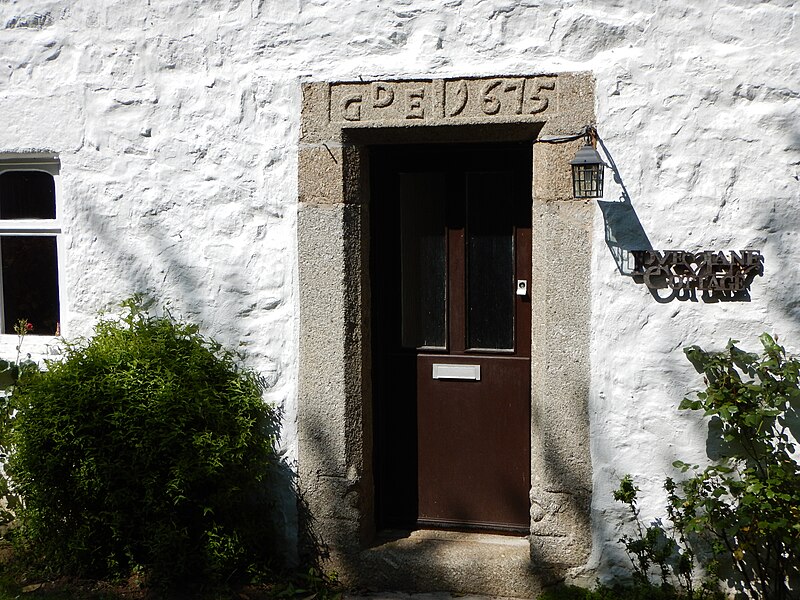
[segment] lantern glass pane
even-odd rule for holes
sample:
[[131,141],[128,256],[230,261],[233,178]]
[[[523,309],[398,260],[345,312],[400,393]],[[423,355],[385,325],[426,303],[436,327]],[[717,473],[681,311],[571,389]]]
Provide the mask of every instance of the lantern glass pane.
[[573,193],[575,198],[598,198],[603,196],[603,175],[604,168],[602,164],[578,164],[573,166]]

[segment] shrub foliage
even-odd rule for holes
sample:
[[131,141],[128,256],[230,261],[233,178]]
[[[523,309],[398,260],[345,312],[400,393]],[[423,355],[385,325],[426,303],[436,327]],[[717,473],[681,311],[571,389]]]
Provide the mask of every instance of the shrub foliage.
[[673,465],[684,472],[691,471],[693,476],[678,484],[668,478],[665,486],[669,494],[668,514],[678,528],[703,537],[709,543],[716,557],[731,566],[730,580],[735,586],[766,599],[780,600],[797,596],[800,572],[800,468],[795,443],[799,433],[797,411],[800,406],[800,361],[788,355],[766,332],[760,338],[764,350],[761,355],[740,350],[732,340],[724,352],[712,353],[695,346],[685,349],[687,357],[705,377],[708,388],[694,399],[684,399],[679,408],[686,410],[700,410],[711,419],[709,432],[721,460],[704,468],[677,461]]
[[90,340],[66,345],[64,361],[49,363],[47,371],[20,379],[12,397],[17,414],[13,421],[10,473],[25,502],[19,530],[20,546],[57,571],[98,577],[123,576],[142,570],[154,585],[184,586],[193,582],[230,580],[268,567],[274,538],[268,502],[271,476],[279,460],[274,447],[280,420],[276,410],[262,402],[263,382],[255,373],[241,368],[233,354],[199,335],[197,327],[168,317],[151,316],[137,298],[122,304],[127,312],[121,320],[102,318]]
[[[769,334],[759,337],[764,349],[761,355],[740,350],[732,340],[723,352],[707,352],[694,345],[684,350],[688,358],[703,376],[707,389],[683,400],[679,409],[699,411],[709,418],[708,448],[713,461],[708,466],[691,465],[679,460],[672,465],[686,475],[679,482],[667,477],[665,487],[669,499],[665,510],[674,528],[671,535],[657,522],[646,528],[640,524],[636,501],[637,489],[627,475],[613,496],[630,507],[638,525],[637,535],[621,538],[632,563],[637,581],[648,584],[653,566],[658,569],[664,588],[669,586],[670,577],[676,579],[689,597],[704,597],[713,591],[717,576],[747,596],[775,600],[800,598],[800,458],[796,444],[800,434],[800,360],[790,356]],[[707,580],[699,590],[694,587],[693,578],[699,565]]]

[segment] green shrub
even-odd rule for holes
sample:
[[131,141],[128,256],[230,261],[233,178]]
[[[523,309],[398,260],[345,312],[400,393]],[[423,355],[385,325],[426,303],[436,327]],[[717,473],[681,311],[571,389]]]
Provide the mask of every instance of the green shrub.
[[10,433],[12,429],[13,419],[15,413],[11,399],[11,393],[20,378],[39,371],[38,366],[31,360],[29,355],[22,355],[22,348],[25,337],[33,330],[33,326],[25,319],[19,319],[13,328],[17,334],[16,357],[13,362],[0,358],[0,537],[16,522],[16,514],[21,506],[21,498],[11,484],[6,473],[7,460],[11,449]]
[[710,416],[709,441],[720,459],[704,469],[677,460],[673,465],[683,472],[692,471],[692,477],[677,484],[669,478],[665,486],[669,494],[668,514],[678,529],[698,536],[712,546],[715,560],[730,568],[729,583],[765,599],[779,600],[798,597],[800,581],[800,465],[795,445],[800,430],[796,414],[800,406],[800,360],[791,356],[766,333],[759,338],[765,351],[761,354],[744,352],[731,341],[725,351],[712,353],[695,346],[685,349],[687,357],[705,378],[708,388],[694,399],[684,399],[679,408],[686,410],[701,410],[705,416]]
[[[731,341],[723,352],[707,352],[694,345],[684,351],[707,385],[706,390],[682,401],[679,409],[701,411],[709,420],[708,447],[712,464],[703,467],[676,461],[672,465],[690,477],[678,482],[668,477],[665,483],[668,499],[666,511],[675,531],[670,535],[657,523],[645,528],[639,523],[635,487],[627,475],[613,496],[630,507],[637,522],[637,535],[621,538],[632,563],[637,581],[647,584],[651,567],[658,567],[664,588],[673,576],[689,597],[705,597],[718,591],[714,583],[717,576],[726,579],[728,585],[752,597],[776,600],[797,598],[800,587],[800,464],[795,444],[800,434],[800,359],[788,356],[770,335],[759,337],[764,349],[762,354],[744,352]],[[694,587],[692,577],[700,566],[706,580],[700,590]]]
[[18,530],[20,549],[57,572],[94,577],[124,577],[134,572],[144,572],[151,584],[170,588],[235,579],[270,568],[275,530],[270,520],[269,488],[279,460],[274,447],[279,427],[278,411],[262,402],[263,382],[256,374],[240,367],[233,355],[200,335],[196,327],[171,318],[151,316],[138,299],[122,303],[127,310],[122,320],[102,319],[90,340],[66,345],[62,361],[48,363],[48,371],[22,378],[13,392],[14,417],[11,438],[14,447],[9,466],[12,478],[25,501]]
[[647,525],[642,522],[638,505],[638,490],[629,474],[620,481],[620,487],[613,493],[614,499],[628,506],[636,527],[635,535],[624,534],[620,539],[631,562],[633,573],[631,586],[611,588],[620,595],[624,593],[633,598],[683,598],[694,600],[722,599],[723,595],[719,588],[719,582],[714,572],[702,572],[703,580],[700,586],[695,585],[697,570],[696,551],[687,539],[687,532],[678,523],[672,532],[658,519]]
[[[684,551],[673,537],[667,534],[659,521],[646,525],[642,523],[638,506],[638,496],[639,488],[635,486],[630,475],[626,475],[621,481],[619,489],[613,492],[614,499],[627,505],[631,513],[637,530],[634,536],[624,534],[619,541],[623,544],[633,569],[633,583],[647,585],[651,583],[652,571],[657,570],[661,586],[665,588],[671,585],[670,577],[673,573],[678,577],[686,577],[686,571],[688,567],[689,587],[692,583],[691,578],[693,568],[691,551]],[[691,596],[691,586],[688,594]],[[674,561],[675,556],[680,560]]]

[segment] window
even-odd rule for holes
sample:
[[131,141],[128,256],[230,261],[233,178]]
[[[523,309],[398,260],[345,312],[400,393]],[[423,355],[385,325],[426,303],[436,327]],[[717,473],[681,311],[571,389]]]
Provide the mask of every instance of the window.
[[0,332],[13,335],[15,326],[22,318],[33,325],[31,333],[41,335],[60,335],[60,311],[58,273],[58,236],[60,228],[57,218],[56,183],[60,162],[56,159],[4,159],[0,156],[0,280]]

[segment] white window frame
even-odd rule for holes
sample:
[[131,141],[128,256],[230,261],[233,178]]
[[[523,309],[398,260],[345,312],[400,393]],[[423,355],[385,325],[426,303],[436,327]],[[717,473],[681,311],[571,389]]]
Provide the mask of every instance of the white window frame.
[[[55,194],[55,219],[0,219],[0,237],[19,236],[33,236],[54,237],[56,241],[56,247],[60,336],[64,336],[64,326],[63,321],[65,293],[64,293],[62,233],[60,203],[61,192],[60,179],[60,162],[59,157],[51,154],[44,155],[34,154],[14,155],[0,154],[0,174],[9,171],[38,171],[48,173],[53,177]],[[5,314],[4,308],[2,272],[0,270],[0,336],[8,337],[14,335],[6,333]],[[34,330],[31,334],[41,338],[56,337],[48,334],[39,334]],[[2,257],[0,253],[0,264],[2,264]]]

